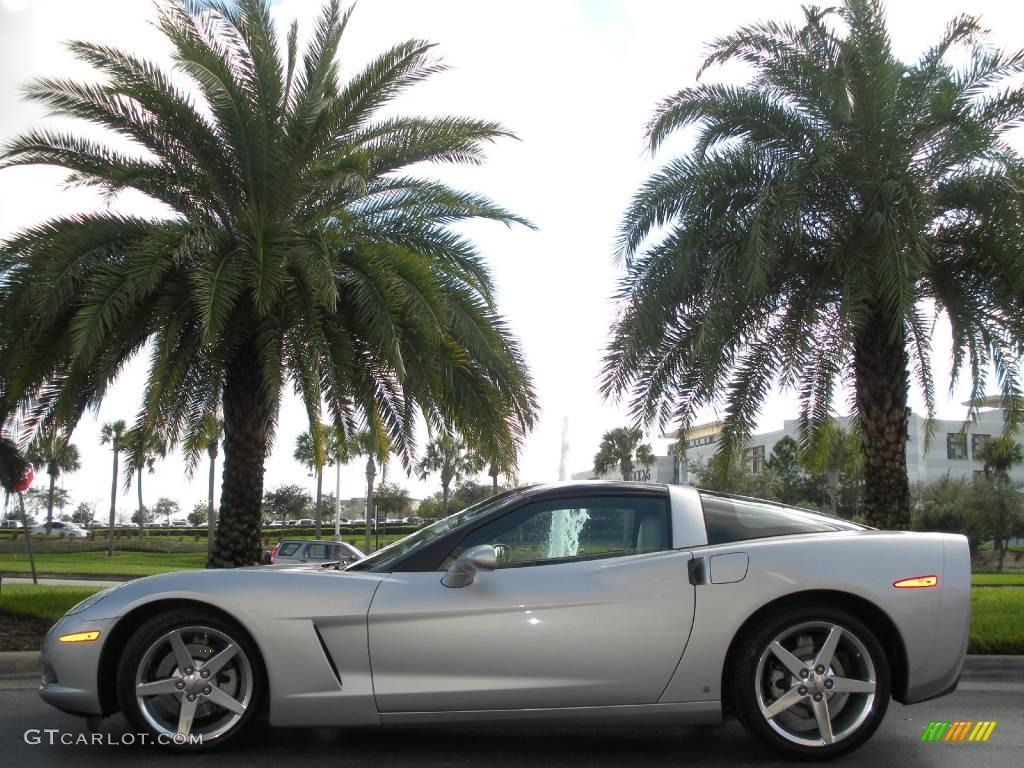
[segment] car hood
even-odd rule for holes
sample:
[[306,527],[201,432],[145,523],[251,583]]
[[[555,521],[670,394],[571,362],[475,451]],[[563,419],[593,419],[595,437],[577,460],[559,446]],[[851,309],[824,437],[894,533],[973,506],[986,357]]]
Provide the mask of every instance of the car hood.
[[140,607],[159,601],[188,601],[224,610],[246,625],[259,623],[271,619],[307,618],[322,615],[366,611],[377,586],[386,574],[340,571],[301,564],[277,568],[265,566],[233,569],[215,569],[173,572],[138,579],[113,588],[100,600],[83,612],[83,617],[98,619],[119,618]]

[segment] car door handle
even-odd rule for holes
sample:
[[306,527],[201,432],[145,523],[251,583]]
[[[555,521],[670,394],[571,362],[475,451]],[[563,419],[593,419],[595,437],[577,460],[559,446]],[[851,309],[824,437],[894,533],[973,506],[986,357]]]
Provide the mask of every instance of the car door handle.
[[688,572],[690,584],[695,586],[700,585],[705,585],[709,583],[707,558],[703,557],[697,557],[690,560],[688,564]]

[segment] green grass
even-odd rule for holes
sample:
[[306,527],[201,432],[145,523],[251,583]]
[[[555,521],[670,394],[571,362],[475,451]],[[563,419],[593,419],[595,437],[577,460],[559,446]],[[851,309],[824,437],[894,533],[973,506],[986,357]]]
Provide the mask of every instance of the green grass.
[[1024,589],[975,587],[972,591],[972,615],[969,650],[973,653],[1024,653]]
[[97,588],[22,584],[6,584],[0,591],[0,613],[27,615],[56,621],[68,610],[76,604],[99,590]]
[[[144,576],[171,571],[204,568],[206,561],[206,551],[189,553],[130,552],[116,552],[112,558],[108,558],[103,550],[61,554],[39,554],[34,557],[37,573],[100,576]],[[0,553],[0,574],[27,574],[31,571],[26,553]]]
[[972,574],[972,586],[1024,586],[1024,573],[1018,572],[1010,573],[976,573]]

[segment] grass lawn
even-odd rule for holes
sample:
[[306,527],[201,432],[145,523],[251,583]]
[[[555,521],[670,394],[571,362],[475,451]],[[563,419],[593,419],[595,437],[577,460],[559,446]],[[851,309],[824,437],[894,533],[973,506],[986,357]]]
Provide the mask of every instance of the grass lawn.
[[1018,572],[1006,573],[976,573],[972,574],[972,586],[1020,586],[1024,587],[1024,573]]
[[1024,653],[1024,589],[974,587],[972,591],[972,616],[969,651],[973,653]]
[[[128,552],[117,552],[109,559],[103,551],[83,552],[52,554],[39,554],[35,556],[37,573],[100,576],[143,576],[172,571],[201,568],[205,568],[206,552],[178,553]],[[0,553],[0,574],[21,575],[30,573],[28,557],[23,553]]]
[[54,622],[73,606],[99,590],[95,588],[64,586],[49,586],[26,584],[5,584],[0,591],[0,613],[33,616],[47,619]]

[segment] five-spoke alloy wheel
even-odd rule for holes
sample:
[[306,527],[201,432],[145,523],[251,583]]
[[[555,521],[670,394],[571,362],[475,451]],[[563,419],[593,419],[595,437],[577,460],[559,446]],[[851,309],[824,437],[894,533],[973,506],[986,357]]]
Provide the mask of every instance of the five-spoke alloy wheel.
[[891,687],[889,667],[884,651],[873,633],[853,615],[827,606],[808,606],[791,609],[760,625],[746,638],[739,654],[732,694],[740,718],[752,733],[784,755],[806,759],[828,759],[847,753],[863,743],[879,725],[887,707]]
[[262,699],[263,685],[262,669],[251,641],[240,627],[211,611],[182,609],[167,612],[143,624],[130,639],[120,662],[118,673],[119,701],[127,719],[142,732],[150,734],[155,742],[170,748],[192,749],[217,745],[238,733],[250,722]]

